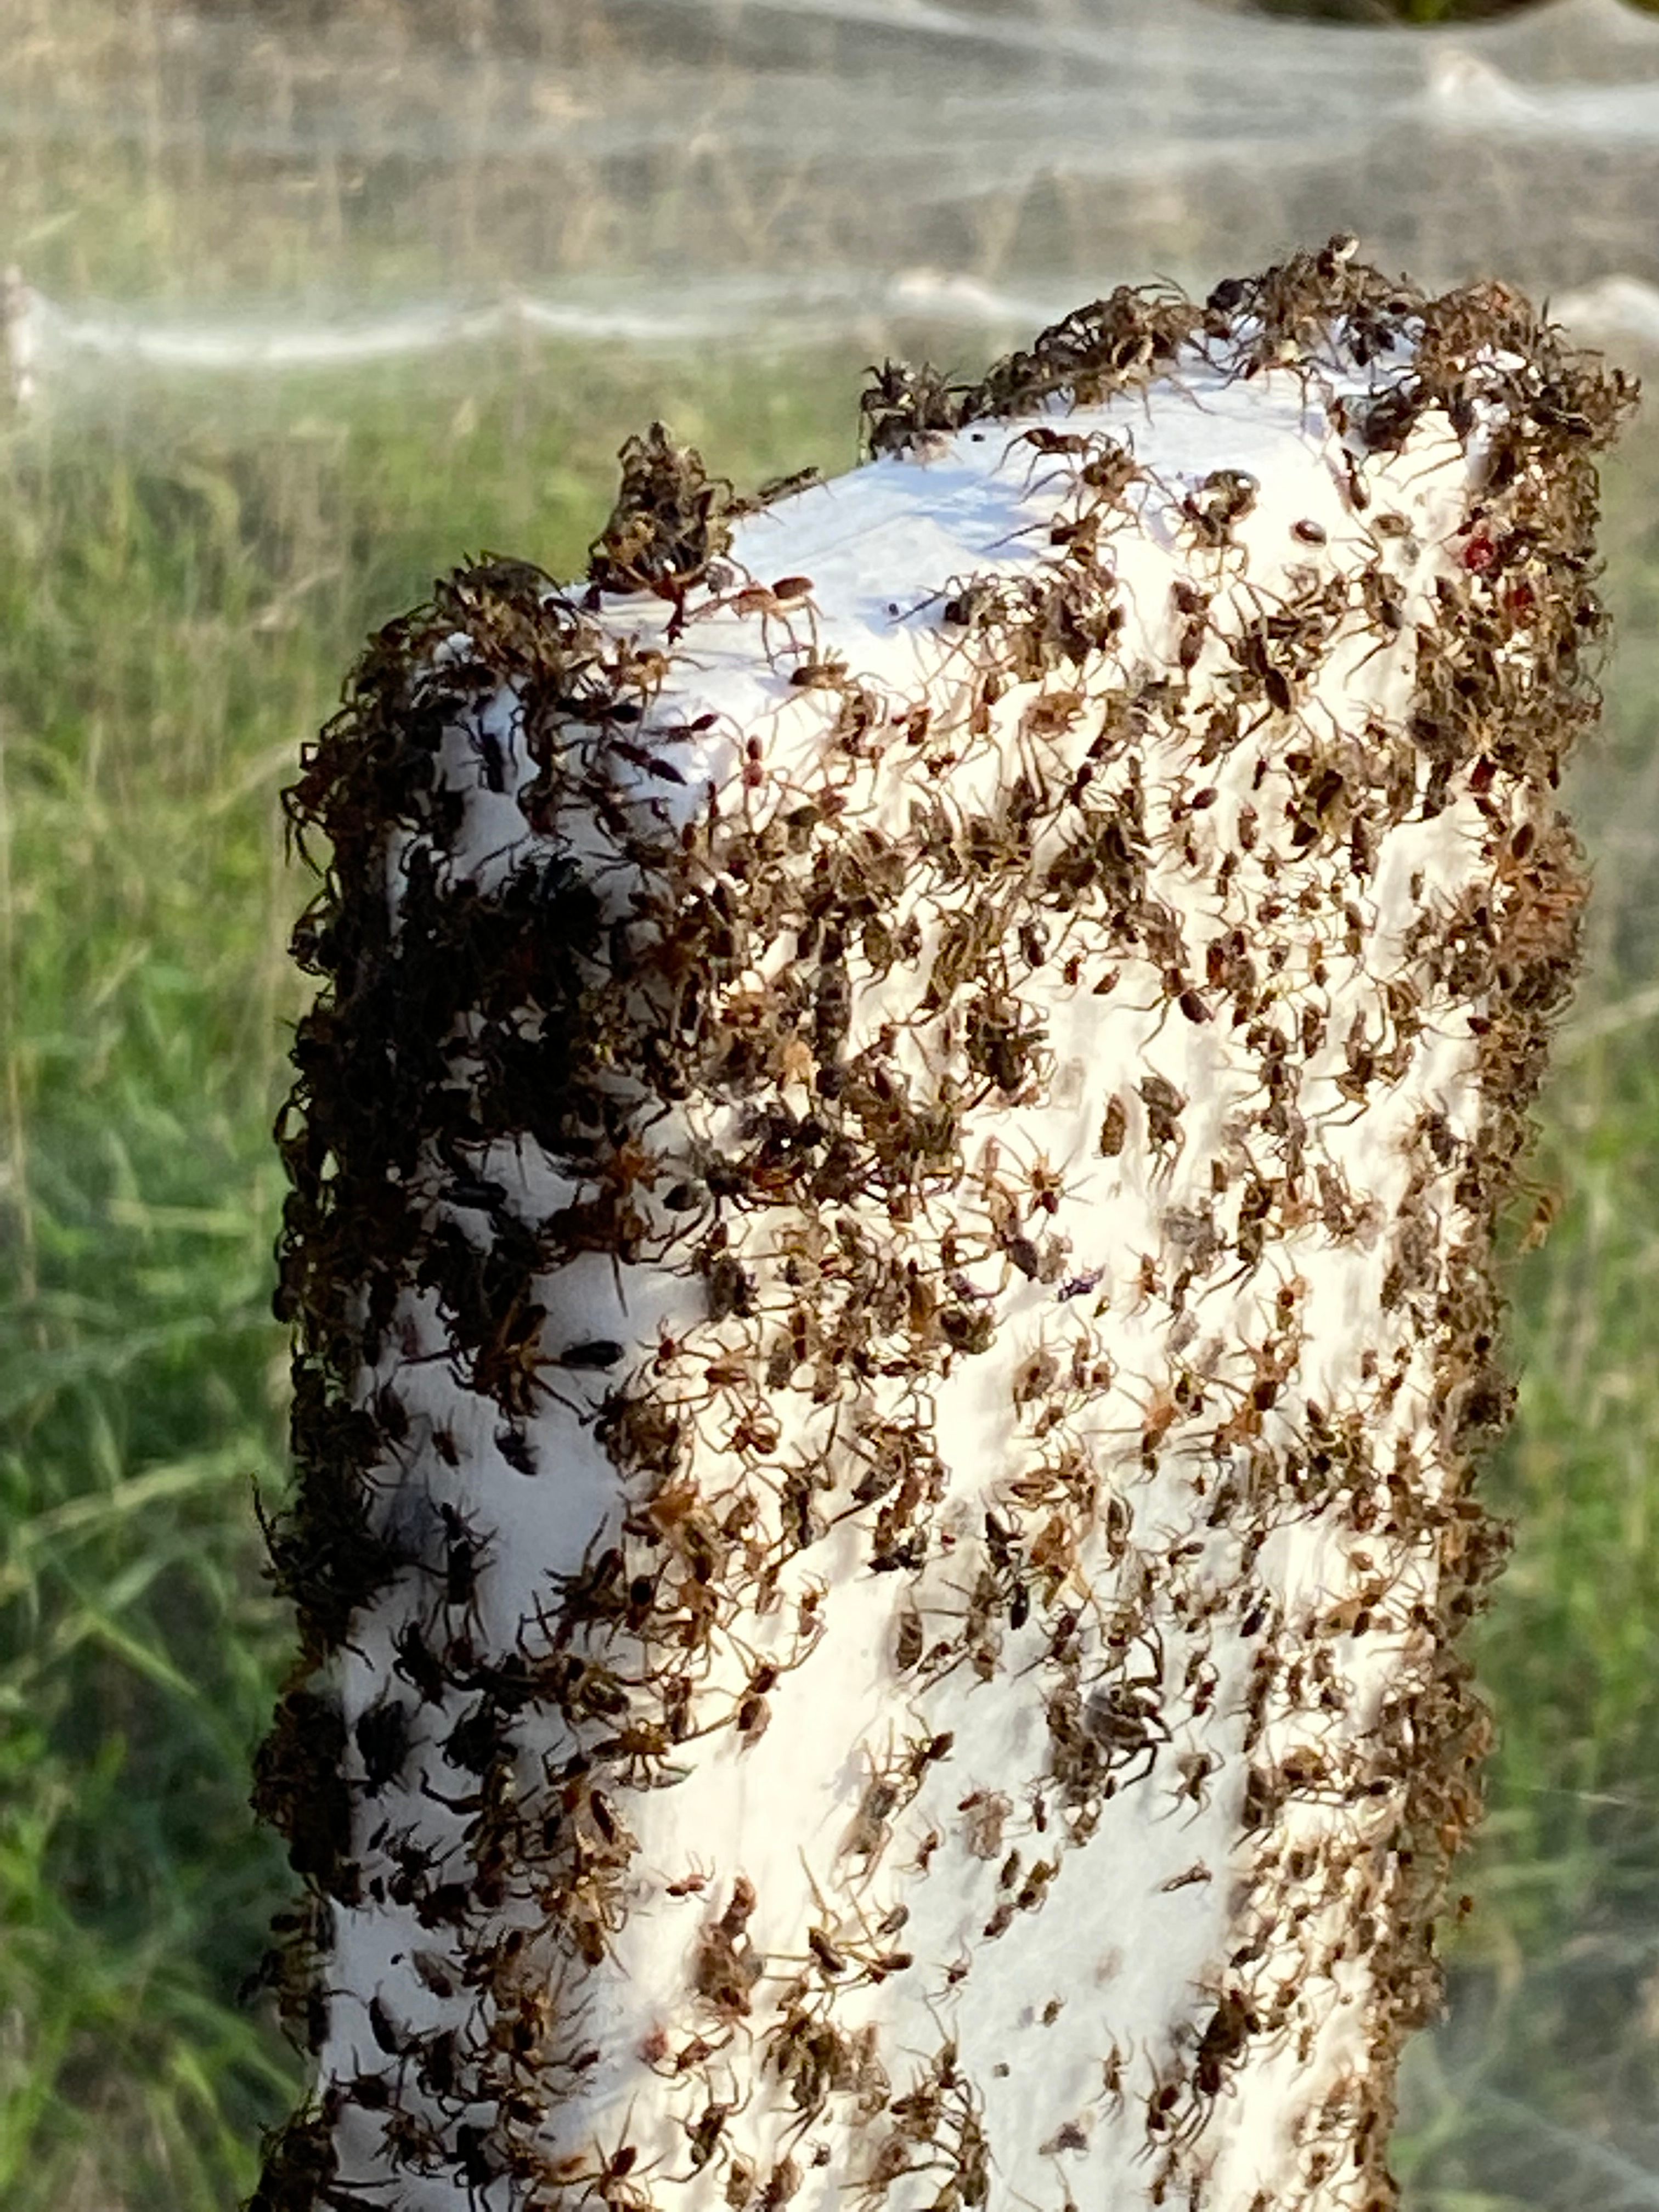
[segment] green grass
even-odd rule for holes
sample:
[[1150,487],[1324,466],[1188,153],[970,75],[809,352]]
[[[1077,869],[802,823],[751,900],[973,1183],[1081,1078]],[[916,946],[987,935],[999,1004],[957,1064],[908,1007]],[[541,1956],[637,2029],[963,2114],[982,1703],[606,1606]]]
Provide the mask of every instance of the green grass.
[[[659,413],[738,479],[851,459],[857,359],[651,365],[544,349],[481,377],[480,361],[328,382],[130,388],[118,423],[90,416],[0,437],[0,2197],[13,2212],[220,2212],[251,2182],[258,2131],[291,2100],[299,2074],[262,2008],[236,2002],[288,1876],[246,1809],[248,1759],[290,1649],[290,1626],[262,1584],[249,1481],[281,1487],[285,1346],[268,1310],[280,1182],[269,1134],[299,990],[283,948],[308,884],[283,864],[276,795],[366,632],[414,601],[465,551],[510,550],[569,573],[608,506],[621,438]],[[1607,534],[1623,636],[1603,742],[1579,774],[1577,800],[1601,856],[1593,975],[1549,1095],[1537,1173],[1565,1194],[1553,1239],[1516,1268],[1522,1419],[1486,1476],[1489,1496],[1520,1522],[1516,1559],[1480,1636],[1484,1672],[1503,1722],[1490,1824],[1468,1877],[1480,1909],[1454,1948],[1455,2019],[1413,2057],[1403,2157],[1416,2212],[1651,2200],[1605,2166],[1620,2126],[1659,2118],[1659,1686],[1648,1638],[1659,1611],[1659,1368],[1650,1343],[1659,1253],[1659,1017],[1644,998],[1659,973],[1659,903],[1648,891],[1659,756],[1659,449],[1650,437],[1613,466]]]

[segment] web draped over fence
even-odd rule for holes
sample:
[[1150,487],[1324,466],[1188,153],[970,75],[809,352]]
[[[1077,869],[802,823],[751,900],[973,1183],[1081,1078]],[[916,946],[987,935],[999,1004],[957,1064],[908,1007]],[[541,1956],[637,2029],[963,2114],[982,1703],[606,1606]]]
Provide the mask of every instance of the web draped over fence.
[[173,371],[319,367],[539,336],[677,348],[707,339],[775,349],[836,337],[1027,331],[1118,283],[1158,272],[1193,289],[1340,228],[1431,287],[1495,272],[1550,302],[1585,337],[1659,338],[1659,22],[1613,0],[1562,0],[1490,27],[1364,29],[1257,16],[1194,0],[618,0],[548,8],[365,7],[326,25],[212,12],[111,20],[89,74],[66,86],[51,35],[18,40],[0,64],[0,159],[27,173],[84,138],[113,175],[168,206],[167,264],[81,291],[52,268],[53,216],[15,230],[8,313],[15,382],[25,393],[142,363]]

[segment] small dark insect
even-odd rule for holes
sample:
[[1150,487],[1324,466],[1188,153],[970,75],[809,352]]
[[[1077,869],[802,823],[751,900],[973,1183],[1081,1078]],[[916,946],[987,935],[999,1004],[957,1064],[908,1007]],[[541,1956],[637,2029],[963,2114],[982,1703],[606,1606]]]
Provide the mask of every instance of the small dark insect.
[[679,622],[687,590],[707,575],[730,544],[729,514],[736,503],[728,481],[708,477],[696,449],[675,447],[661,422],[654,422],[645,437],[630,437],[621,449],[622,482],[615,507],[604,530],[591,547],[588,571],[594,593],[652,592],[672,601]]
[[1260,489],[1259,481],[1247,471],[1224,467],[1211,472],[1182,502],[1182,513],[1194,526],[1200,543],[1213,550],[1232,544],[1232,526],[1251,514],[1256,504]]
[[1146,2128],[1149,2136],[1164,2133],[1170,2128],[1171,2114],[1180,2100],[1181,2081],[1177,2079],[1173,2081],[1155,2081],[1146,2107]]
[[351,2195],[337,2180],[337,2160],[331,2114],[308,2106],[301,2107],[281,2129],[266,2134],[260,2184],[250,2203],[249,2212],[304,2212],[315,2203],[356,2206],[371,2201]]
[[423,1704],[441,1701],[450,1680],[447,1668],[426,1641],[419,1623],[410,1621],[393,1638],[395,1670],[416,1689]]
[[400,1773],[410,1751],[412,1709],[400,1699],[383,1698],[364,1710],[355,1724],[354,1737],[364,1766],[363,1787],[369,1796],[378,1796]]
[[1115,1093],[1109,1100],[1099,1137],[1099,1149],[1103,1156],[1110,1158],[1121,1155],[1127,1137],[1127,1110],[1121,1097]]
[[824,483],[820,470],[815,464],[763,482],[753,496],[758,505],[768,506]]
[[410,1963],[421,1982],[434,1995],[444,2000],[453,1998],[458,1993],[461,1984],[451,1963],[434,1951],[416,1948],[410,1954]]
[[938,1763],[949,1756],[954,1745],[954,1731],[943,1731],[930,1737],[915,1739],[906,1764],[908,1776],[914,1780],[920,1780],[930,1765]]
[[848,1960],[835,1946],[821,1929],[815,1926],[808,1930],[808,1943],[816,1961],[824,1974],[833,1979],[846,1972],[848,1968]]
[[368,2008],[371,2032],[378,2047],[388,2056],[400,2056],[411,2047],[411,2039],[404,2031],[400,2030],[378,1993],[369,2002]]
[[694,2171],[701,2171],[713,2158],[726,2122],[737,2108],[735,2105],[715,2101],[712,2100],[698,2120],[681,2122],[690,2142],[690,2162]]
[[1210,1869],[1201,1862],[1194,1862],[1192,1865],[1164,1881],[1159,1887],[1163,1892],[1170,1893],[1197,1884],[1206,1884],[1213,1879]]
[[1179,1120],[1188,1102],[1186,1095],[1161,1074],[1153,1070],[1136,1087],[1146,1109],[1149,1142],[1161,1157],[1167,1150],[1177,1156],[1184,1146],[1185,1134]]
[[1194,2087],[1199,2097],[1212,2100],[1220,2091],[1227,2069],[1235,2064],[1260,2025],[1258,2018],[1243,1996],[1236,1992],[1224,1993],[1200,2040],[1194,2064]]
[[538,1475],[539,1469],[532,1448],[523,1432],[511,1426],[495,1430],[494,1439],[496,1449],[507,1466],[521,1475],[532,1478]]
[[477,1535],[457,1508],[447,1503],[438,1507],[447,1535],[443,1573],[446,1607],[471,1609],[477,1603],[478,1572],[488,1548],[488,1540]]
[[1363,473],[1363,464],[1345,447],[1340,447],[1332,465],[1334,471],[1339,466],[1342,473],[1342,484],[1351,506],[1356,513],[1363,513],[1370,507],[1371,495]]
[[620,1343],[608,1340],[594,1340],[568,1346],[556,1356],[558,1364],[568,1370],[581,1371],[594,1370],[607,1370],[616,1366],[624,1356],[624,1348]]

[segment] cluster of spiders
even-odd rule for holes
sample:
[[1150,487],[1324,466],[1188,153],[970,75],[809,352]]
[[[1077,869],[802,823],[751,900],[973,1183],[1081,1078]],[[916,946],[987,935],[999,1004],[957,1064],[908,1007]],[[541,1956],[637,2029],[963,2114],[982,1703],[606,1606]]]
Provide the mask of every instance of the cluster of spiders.
[[[777,2212],[830,2154],[826,2114],[856,2113],[872,2152],[847,2184],[867,2199],[982,2204],[995,2168],[991,2109],[951,2039],[904,2092],[854,2002],[924,1984],[902,1893],[949,1841],[986,1898],[986,1946],[1042,1910],[1072,1853],[1109,1850],[1111,1805],[1136,1790],[1196,1819],[1229,1781],[1211,1736],[1230,1729],[1246,1887],[1232,1948],[1130,2099],[1114,2044],[1102,2112],[1143,2124],[1157,2191],[1203,2198],[1202,2136],[1254,2053],[1294,2045],[1305,2063],[1340,2008],[1363,2002],[1373,2063],[1309,2112],[1295,2203],[1384,2202],[1389,2053],[1434,2004],[1433,1929],[1449,1859],[1478,1814],[1482,1712],[1455,1642],[1504,1551],[1468,1491],[1471,1453],[1506,1417],[1491,1250],[1576,952],[1583,871],[1551,795],[1568,744],[1592,716],[1594,467],[1631,394],[1491,286],[1428,300],[1332,245],[1194,302],[1126,289],[1066,319],[969,387],[889,364],[864,398],[868,450],[896,456],[994,418],[1060,487],[1046,548],[1022,574],[958,578],[935,609],[936,678],[917,696],[828,650],[810,577],[748,575],[733,554],[744,502],[657,426],[623,449],[623,489],[574,592],[523,562],[482,560],[374,639],[287,802],[331,855],[295,950],[322,988],[295,1036],[276,1313],[295,1328],[294,1503],[264,1521],[273,1577],[297,1608],[301,1653],[257,1764],[255,1796],[315,1900],[289,1917],[259,1978],[313,2053],[331,2039],[329,1917],[401,1912],[419,1938],[411,1970],[449,2023],[418,2025],[381,1992],[361,1998],[376,2061],[339,2075],[270,2143],[259,2212],[358,2211],[409,2174],[547,2212],[644,2212],[676,2185]],[[830,1876],[799,1954],[765,1951],[755,1886],[735,1867],[668,1893],[703,1919],[687,1954],[686,2035],[650,2043],[675,2154],[634,2136],[570,2152],[551,2124],[602,2064],[586,2008],[642,1894],[638,1808],[720,1743],[750,1755],[826,1638],[832,1553],[890,1593],[891,1677],[917,1731],[872,1756]],[[1105,433],[1017,424],[1058,397],[1091,405],[1203,361],[1248,379],[1291,366],[1324,392],[1361,561],[1337,565],[1310,519],[1272,584],[1249,575],[1255,480],[1217,468],[1169,502],[1186,563],[1158,667],[1123,665],[1112,542],[1158,487]],[[782,775],[757,734],[674,719],[674,665],[715,620],[745,623],[822,738],[822,775]],[[549,1434],[589,1439],[612,1480],[615,1510],[506,1634],[497,1498],[550,1480]],[[1425,622],[1398,580],[1410,522],[1370,489],[1431,417],[1482,452],[1475,495]],[[1403,1092],[1425,1035],[1465,1019],[1480,1112],[1419,1111],[1389,1205],[1360,1179],[1340,1131]],[[1378,1259],[1379,1328],[1344,1396],[1315,1387],[1306,1254]],[[929,1716],[963,1691],[1029,1698],[1039,1722],[1036,1771],[962,1795],[957,1732]],[[1394,835],[1455,812],[1469,857],[1455,896],[1413,881],[1410,921],[1383,960],[1377,884]],[[964,1516],[940,1404],[971,1372],[1006,1373],[1006,1463]],[[1322,710],[1320,671],[1353,643],[1414,656],[1409,712],[1355,733]],[[678,1305],[642,1338],[564,1322],[560,1277],[598,1261],[624,1286],[672,1282]],[[1077,1009],[1122,1023],[1128,1063],[1091,1076],[1082,1147],[1045,1149]],[[1274,1591],[1274,1547],[1315,1523],[1341,1544],[1357,1595],[1303,1620]],[[1132,1188],[1147,1231],[1127,1261],[1081,1248],[1097,1191]],[[337,1684],[376,1619],[391,1640],[373,1701],[349,1711]],[[1400,1682],[1356,1752],[1354,1680],[1386,1646]],[[523,824],[485,868],[468,842],[492,806]],[[684,763],[720,738],[730,768],[699,790]],[[1202,1890],[1230,1870],[1200,1859],[1163,1887]],[[1187,1052],[1230,1086],[1208,1118]],[[1355,366],[1382,371],[1363,400],[1333,396]],[[1057,2161],[1091,2139],[1085,2116],[1052,2136]]]

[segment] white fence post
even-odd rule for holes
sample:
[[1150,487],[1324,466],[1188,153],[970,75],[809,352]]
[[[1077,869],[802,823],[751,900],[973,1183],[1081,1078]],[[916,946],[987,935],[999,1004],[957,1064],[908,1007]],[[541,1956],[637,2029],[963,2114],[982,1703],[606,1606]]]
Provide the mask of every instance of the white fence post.
[[1428,300],[1333,243],[1195,303],[1124,290],[1075,313],[969,388],[889,366],[864,399],[872,461],[849,477],[741,501],[657,428],[624,450],[624,490],[580,586],[491,560],[377,637],[290,799],[332,858],[296,946],[324,988],[297,1040],[279,1310],[295,1322],[296,1502],[269,1530],[304,1650],[261,1757],[256,1796],[311,1886],[270,1971],[319,2068],[314,2098],[270,2143],[258,2205],[670,2209],[1382,2207],[1397,2048],[1437,2001],[1433,1939],[1449,1857],[1476,1815],[1486,1721],[1456,1641],[1504,1548],[1470,1492],[1470,1449],[1507,1414],[1489,1245],[1574,957],[1583,880],[1553,793],[1562,754],[1592,714],[1594,465],[1631,395],[1496,285]]

